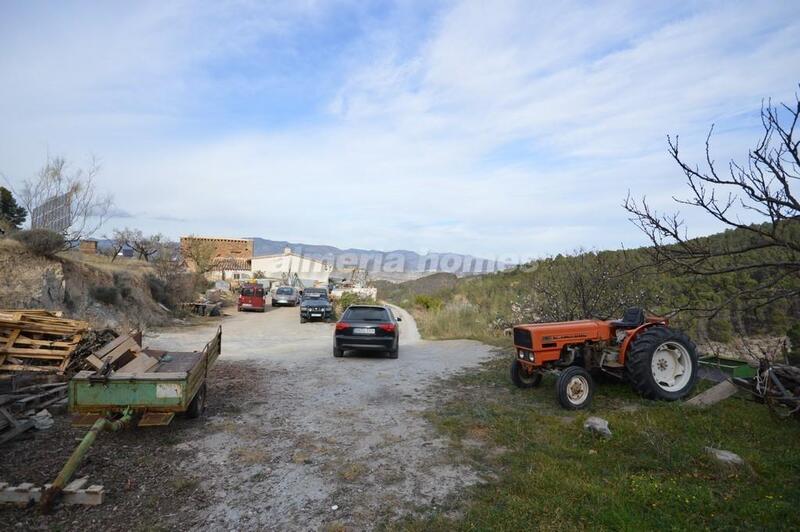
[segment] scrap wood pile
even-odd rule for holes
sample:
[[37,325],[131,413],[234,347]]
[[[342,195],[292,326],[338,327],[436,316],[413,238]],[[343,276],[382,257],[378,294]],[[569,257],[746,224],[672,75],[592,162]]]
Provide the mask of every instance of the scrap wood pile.
[[11,392],[0,394],[0,445],[16,437],[33,428],[44,430],[53,425],[52,417],[47,408],[66,406],[67,397],[67,383],[63,382],[58,383],[36,384],[20,388]]
[[92,331],[87,322],[63,318],[61,313],[42,310],[0,310],[0,373],[17,372],[29,372],[54,373],[63,375],[76,372],[83,364],[83,360],[96,349],[115,337],[114,331]]

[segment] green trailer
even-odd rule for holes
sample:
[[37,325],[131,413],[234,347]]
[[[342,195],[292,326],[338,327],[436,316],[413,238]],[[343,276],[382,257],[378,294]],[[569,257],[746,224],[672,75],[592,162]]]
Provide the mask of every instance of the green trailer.
[[731,377],[749,378],[756,375],[757,369],[751,365],[746,361],[721,357],[715,356],[706,356],[699,360],[700,364],[710,369],[716,369]]
[[[138,426],[153,426],[169,424],[176,413],[184,413],[189,417],[198,417],[205,408],[206,380],[209,371],[221,353],[222,330],[220,326],[213,339],[209,341],[201,351],[177,352],[147,349],[141,350],[154,364],[141,371],[108,371],[109,365],[104,365],[99,371],[81,371],[68,382],[69,409],[75,416],[73,425],[92,426],[51,485],[43,493],[40,503],[43,511],[48,513],[100,432],[122,430],[138,418]],[[122,339],[113,346],[121,353],[129,353],[127,344]]]
[[69,382],[69,409],[75,415],[74,424],[80,426],[91,426],[98,418],[112,416],[128,411],[139,417],[138,426],[167,425],[177,413],[184,413],[189,417],[198,417],[202,411],[205,403],[206,379],[209,370],[220,355],[222,331],[220,327],[213,339],[206,344],[202,351],[179,352],[145,349],[141,351],[157,361],[156,365],[144,372],[131,373],[115,372],[105,375],[95,371],[83,371],[76,374]]

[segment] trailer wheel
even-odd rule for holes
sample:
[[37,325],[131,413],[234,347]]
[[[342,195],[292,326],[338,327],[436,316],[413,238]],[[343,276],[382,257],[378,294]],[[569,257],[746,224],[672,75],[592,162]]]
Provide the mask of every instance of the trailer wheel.
[[630,380],[634,388],[639,394],[648,399],[673,401],[683,398],[691,392],[698,380],[698,357],[694,343],[683,333],[663,326],[654,326],[640,333],[633,341],[627,356],[626,369]]
[[511,379],[516,386],[520,388],[530,388],[538,386],[541,382],[542,378],[541,372],[527,373],[518,360],[513,360],[510,371]]
[[590,374],[584,368],[577,366],[570,366],[561,372],[556,383],[556,393],[559,404],[565,409],[574,410],[586,408],[590,405],[593,397],[594,384]]
[[185,415],[191,419],[195,419],[201,416],[205,409],[206,387],[206,383],[203,383],[190,403]]

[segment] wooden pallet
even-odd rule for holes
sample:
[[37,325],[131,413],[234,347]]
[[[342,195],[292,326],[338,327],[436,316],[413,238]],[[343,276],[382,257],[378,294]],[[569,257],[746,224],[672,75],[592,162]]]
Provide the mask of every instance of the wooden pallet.
[[[104,489],[102,485],[92,485],[87,488],[83,488],[88,482],[88,476],[71,482],[63,489],[61,502],[68,505],[97,505],[102,504],[104,496]],[[49,488],[51,484],[46,484],[43,488],[37,487],[30,483],[24,483],[17,486],[11,486],[7,483],[0,481],[0,503],[12,503],[25,505],[39,502],[44,491]]]
[[0,310],[0,371],[27,371],[64,373],[83,336],[89,330],[89,323],[62,318],[59,313],[42,310]]

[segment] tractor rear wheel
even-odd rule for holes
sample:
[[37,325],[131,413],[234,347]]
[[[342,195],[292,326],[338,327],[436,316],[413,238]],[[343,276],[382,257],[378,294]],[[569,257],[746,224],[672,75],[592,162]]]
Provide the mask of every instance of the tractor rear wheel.
[[512,362],[510,373],[512,382],[519,388],[530,388],[538,386],[542,379],[542,374],[538,372],[528,373],[517,359]]
[[565,409],[574,410],[586,408],[590,405],[593,397],[594,385],[591,375],[584,368],[577,366],[570,366],[561,372],[556,383],[556,393],[559,404]]
[[684,333],[662,326],[654,326],[640,333],[633,341],[627,356],[626,368],[628,376],[634,388],[639,394],[648,399],[673,401],[683,398],[691,392],[698,380],[698,358],[695,345]]

